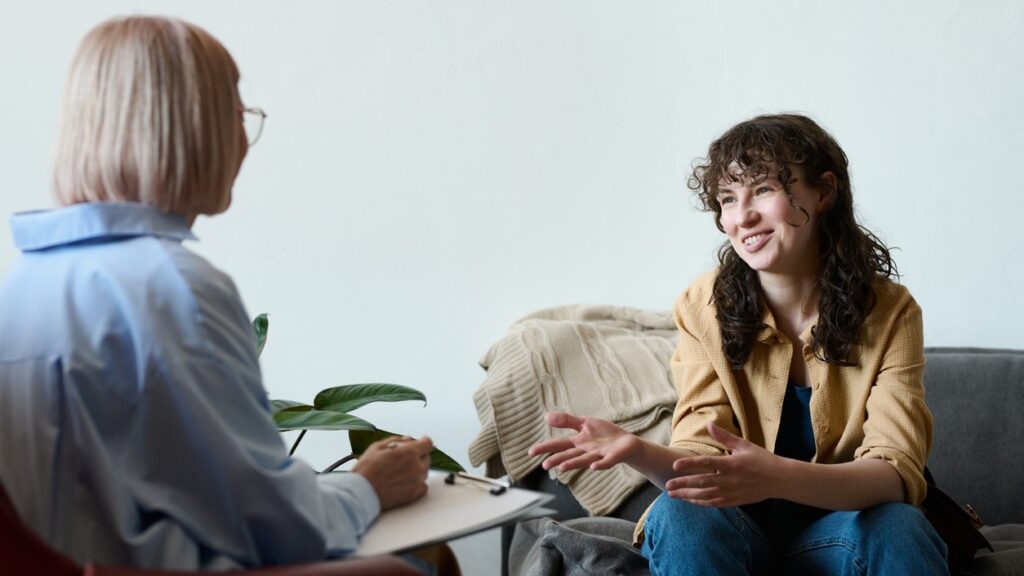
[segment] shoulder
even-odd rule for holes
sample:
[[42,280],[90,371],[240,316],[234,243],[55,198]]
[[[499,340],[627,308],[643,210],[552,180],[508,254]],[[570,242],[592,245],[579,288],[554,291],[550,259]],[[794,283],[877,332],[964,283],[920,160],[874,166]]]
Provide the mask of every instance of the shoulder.
[[149,236],[121,242],[112,242],[100,248],[106,252],[98,266],[109,281],[117,285],[120,293],[133,295],[127,299],[109,299],[108,305],[118,309],[118,313],[134,319],[134,331],[146,334],[144,340],[152,343],[152,353],[162,356],[186,353],[208,356],[229,347],[232,355],[250,356],[244,349],[255,344],[238,291],[228,275],[175,240]]
[[704,273],[691,283],[678,297],[675,302],[674,313],[679,328],[687,330],[692,333],[717,332],[717,321],[713,293],[715,281],[718,275],[718,267]]
[[713,310],[713,292],[715,281],[718,275],[718,269],[716,268],[704,273],[692,282],[678,297],[675,304],[675,308],[677,312],[684,311],[698,311],[708,309]]
[[874,283],[876,302],[865,321],[862,341],[869,347],[883,346],[888,347],[898,342],[916,349],[923,347],[923,321],[921,308],[906,287],[887,279],[878,279]]
[[165,250],[167,262],[193,298],[197,300],[208,301],[224,305],[234,306],[240,302],[238,290],[229,275],[225,273],[197,254],[177,243],[167,243]]
[[177,244],[168,247],[167,256],[187,290],[192,314],[190,320],[194,325],[205,350],[219,356],[226,351],[228,356],[255,363],[255,344],[248,316],[236,286],[231,277],[200,256]]
[[868,317],[868,323],[885,323],[886,319],[893,319],[909,315],[916,315],[920,317],[921,309],[907,287],[903,285],[886,278],[877,278],[873,284],[876,298],[875,305]]

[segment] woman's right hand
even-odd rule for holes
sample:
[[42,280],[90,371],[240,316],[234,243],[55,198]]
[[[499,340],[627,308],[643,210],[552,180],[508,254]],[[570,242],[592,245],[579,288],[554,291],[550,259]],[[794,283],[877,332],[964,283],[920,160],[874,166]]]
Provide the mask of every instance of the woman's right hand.
[[580,417],[564,412],[551,412],[545,415],[545,421],[550,427],[575,430],[576,434],[571,436],[551,439],[532,446],[528,451],[528,455],[551,454],[541,463],[545,470],[557,467],[561,471],[588,468],[594,470],[603,470],[627,461],[641,451],[643,446],[642,441],[636,436],[627,432],[612,422],[594,417]]
[[406,437],[393,437],[371,444],[360,457],[352,471],[364,476],[370,483],[379,498],[381,511],[398,507],[412,502],[423,496],[427,491],[426,481],[430,462],[430,456],[433,446],[432,441],[427,436],[417,440]]

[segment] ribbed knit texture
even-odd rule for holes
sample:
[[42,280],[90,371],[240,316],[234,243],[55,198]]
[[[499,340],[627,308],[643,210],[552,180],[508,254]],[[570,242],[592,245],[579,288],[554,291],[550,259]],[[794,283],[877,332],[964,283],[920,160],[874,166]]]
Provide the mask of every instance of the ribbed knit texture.
[[[531,445],[572,431],[550,429],[544,422],[544,413],[556,410],[611,420],[628,431],[665,445],[670,437],[670,417],[678,397],[669,366],[678,335],[671,314],[649,312],[625,307],[573,305],[539,311],[516,322],[505,337],[494,345],[480,362],[488,374],[473,397],[483,429],[468,449],[473,466],[486,463],[488,475],[499,476],[506,472],[513,480],[522,478],[542,462],[543,456],[529,457],[526,452]],[[604,515],[614,510],[631,492],[648,480],[627,466],[620,465],[606,471],[580,470],[554,473],[557,479],[568,486],[590,515]]]

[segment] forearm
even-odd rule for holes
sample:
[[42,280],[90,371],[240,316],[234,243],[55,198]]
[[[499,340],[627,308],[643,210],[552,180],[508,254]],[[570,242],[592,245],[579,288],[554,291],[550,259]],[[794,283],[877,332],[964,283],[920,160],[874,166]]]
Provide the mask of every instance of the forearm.
[[900,502],[904,500],[903,482],[895,469],[885,461],[878,459],[866,459],[840,464],[817,464],[788,459],[781,459],[778,498],[830,510],[861,510],[886,502]]
[[673,468],[673,463],[680,458],[695,455],[691,451],[678,448],[674,448],[651,442],[635,436],[634,437],[640,446],[633,456],[626,459],[624,463],[641,473],[650,481],[661,489],[665,490],[665,482],[678,475]]

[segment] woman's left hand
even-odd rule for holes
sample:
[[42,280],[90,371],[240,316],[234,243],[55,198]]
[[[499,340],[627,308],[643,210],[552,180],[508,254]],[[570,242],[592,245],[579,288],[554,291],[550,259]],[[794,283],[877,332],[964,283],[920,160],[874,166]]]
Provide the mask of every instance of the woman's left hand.
[[696,456],[681,458],[674,462],[673,469],[682,475],[668,481],[665,486],[669,496],[703,506],[716,507],[738,506],[757,502],[777,496],[779,484],[782,480],[782,466],[784,459],[755,444],[734,435],[710,422],[707,429],[713,438],[731,452],[726,456]]

